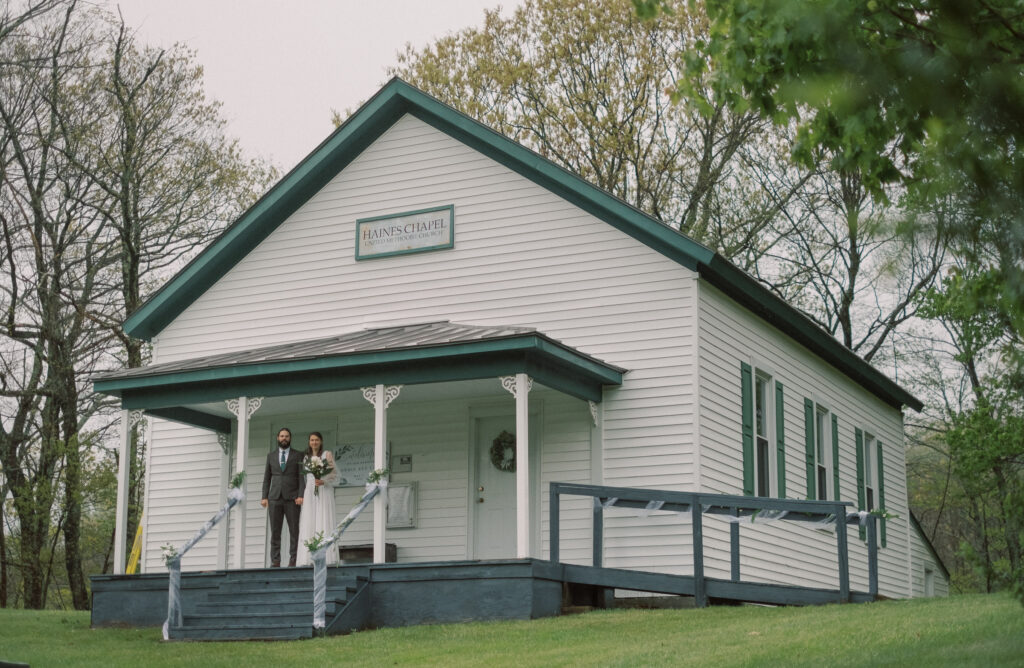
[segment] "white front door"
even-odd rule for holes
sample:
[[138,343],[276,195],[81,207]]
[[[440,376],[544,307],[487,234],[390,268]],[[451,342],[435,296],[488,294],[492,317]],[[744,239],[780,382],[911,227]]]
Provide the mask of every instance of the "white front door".
[[516,553],[516,523],[515,472],[502,471],[492,463],[491,450],[494,439],[503,431],[515,434],[515,419],[513,415],[501,417],[483,417],[475,420],[476,484],[473,504],[474,508],[473,555],[475,559],[515,558]]

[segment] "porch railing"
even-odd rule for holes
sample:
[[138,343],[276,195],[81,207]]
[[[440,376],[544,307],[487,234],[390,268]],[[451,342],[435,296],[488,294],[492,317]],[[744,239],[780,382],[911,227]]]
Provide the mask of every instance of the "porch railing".
[[244,472],[236,475],[228,491],[225,505],[198,530],[195,535],[173,554],[166,557],[169,579],[168,602],[168,616],[163,627],[163,636],[165,640],[169,639],[170,627],[178,627],[182,626],[181,575],[181,561],[185,554],[190,550],[217,524],[228,515],[231,509],[245,498],[241,485],[244,480]]
[[326,560],[328,551],[336,548],[336,544],[342,534],[377,495],[382,493],[386,496],[388,484],[387,478],[378,477],[377,481],[366,483],[363,496],[336,527],[331,534],[312,551],[311,558],[313,565],[313,628],[319,630],[325,629],[327,576]]
[[559,562],[559,530],[560,498],[564,495],[593,497],[593,565],[601,568],[603,559],[603,508],[610,506],[656,511],[690,513],[692,525],[694,596],[697,607],[706,607],[708,598],[704,568],[703,539],[703,518],[704,514],[726,516],[730,522],[730,546],[731,580],[738,583],[740,579],[740,525],[743,519],[763,517],[774,520],[811,523],[826,527],[835,526],[839,582],[839,597],[841,602],[850,602],[849,561],[847,524],[866,524],[868,553],[869,593],[874,599],[878,588],[877,538],[876,517],[862,512],[847,512],[851,502],[798,500],[699,493],[552,482],[550,486],[550,542],[549,553],[551,562]]

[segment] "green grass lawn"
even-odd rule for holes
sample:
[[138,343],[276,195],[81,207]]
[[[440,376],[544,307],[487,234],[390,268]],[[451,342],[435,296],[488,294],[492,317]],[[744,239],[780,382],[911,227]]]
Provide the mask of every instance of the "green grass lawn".
[[291,642],[162,643],[159,629],[89,629],[89,613],[45,611],[0,610],[0,661],[17,661],[40,667],[68,665],[97,666],[318,666],[336,662],[348,666],[435,665],[456,666],[699,666],[797,666],[888,665],[899,666],[1024,665],[1024,606],[1006,595],[969,595],[948,598],[806,608],[720,607],[698,610],[615,610],[531,621],[425,626],[362,632],[347,636]]

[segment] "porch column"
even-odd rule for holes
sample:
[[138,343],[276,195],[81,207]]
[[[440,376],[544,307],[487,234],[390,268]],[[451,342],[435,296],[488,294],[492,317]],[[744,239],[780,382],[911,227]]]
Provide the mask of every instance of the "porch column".
[[529,422],[529,411],[528,396],[532,386],[532,379],[524,373],[519,373],[514,376],[506,376],[501,379],[503,387],[514,395],[516,403],[516,558],[527,558],[532,557],[530,523],[531,509],[530,505]]
[[127,503],[128,485],[130,469],[129,452],[129,446],[131,411],[122,410],[120,417],[120,434],[117,484],[117,495],[115,515],[115,536],[113,574],[124,574],[126,565],[125,559],[127,518],[128,512]]
[[[221,462],[220,481],[220,489],[227,489],[232,474],[231,467],[230,434],[217,432],[216,436],[223,455]],[[222,522],[217,534],[217,568],[223,570],[228,568],[227,558],[231,527],[231,518],[230,513]]]
[[[261,405],[263,397],[250,398],[243,396],[236,399],[225,400],[227,407],[236,417],[238,426],[237,431],[237,443],[235,471],[245,471],[246,467],[249,439],[249,421],[252,415]],[[236,514],[233,519],[234,531],[234,541],[233,568],[238,569],[245,569],[246,515],[248,500],[236,506]]]
[[[399,395],[402,385],[386,386],[381,383],[375,386],[362,388],[362,392],[365,399],[374,405],[375,412],[374,463],[374,470],[387,468],[387,409],[390,403]],[[374,499],[373,524],[373,563],[382,563],[386,562],[385,545],[386,538],[387,500],[387,493],[380,493]]]

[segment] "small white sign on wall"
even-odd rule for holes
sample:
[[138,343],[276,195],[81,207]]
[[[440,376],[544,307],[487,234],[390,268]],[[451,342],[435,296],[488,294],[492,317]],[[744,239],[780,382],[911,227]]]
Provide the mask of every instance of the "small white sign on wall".
[[361,260],[434,250],[450,248],[454,247],[454,204],[422,210],[358,219],[356,226],[356,259]]
[[367,478],[373,469],[374,457],[374,444],[350,444],[340,445],[334,450],[336,468],[338,477],[336,485],[341,487],[350,486],[361,486],[365,485]]

